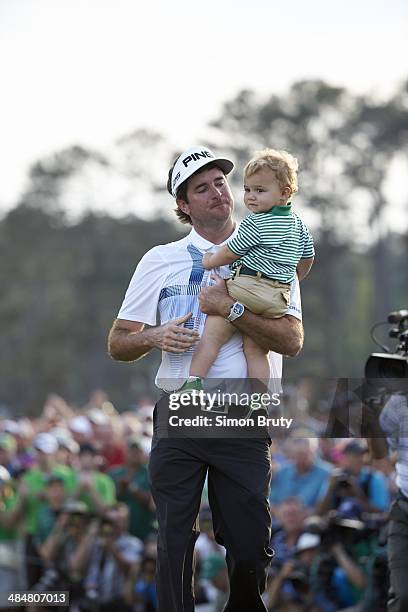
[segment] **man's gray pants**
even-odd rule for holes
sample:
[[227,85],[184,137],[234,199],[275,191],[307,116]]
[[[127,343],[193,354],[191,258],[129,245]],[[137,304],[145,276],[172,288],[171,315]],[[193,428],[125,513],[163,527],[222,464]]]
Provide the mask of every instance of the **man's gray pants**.
[[265,588],[266,574],[273,553],[269,547],[270,535],[270,516],[268,498],[271,474],[269,451],[269,441],[265,439],[193,439],[157,438],[153,440],[149,466],[152,494],[155,502],[159,526],[158,544],[157,583],[159,612],[194,612],[194,607],[192,566],[194,545],[199,533],[196,527],[204,482],[208,469],[208,490],[216,540],[227,548],[227,563],[230,582],[230,597],[224,612],[261,612],[266,610],[260,595]]

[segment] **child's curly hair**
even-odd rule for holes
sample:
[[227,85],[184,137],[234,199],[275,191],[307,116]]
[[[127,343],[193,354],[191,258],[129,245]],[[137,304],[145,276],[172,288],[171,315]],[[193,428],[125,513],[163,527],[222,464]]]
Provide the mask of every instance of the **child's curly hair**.
[[269,169],[274,172],[276,178],[281,188],[290,187],[292,195],[298,191],[298,183],[297,179],[298,163],[297,159],[287,152],[283,150],[276,150],[267,148],[256,152],[253,157],[246,165],[244,169],[244,178],[248,178],[262,169]]

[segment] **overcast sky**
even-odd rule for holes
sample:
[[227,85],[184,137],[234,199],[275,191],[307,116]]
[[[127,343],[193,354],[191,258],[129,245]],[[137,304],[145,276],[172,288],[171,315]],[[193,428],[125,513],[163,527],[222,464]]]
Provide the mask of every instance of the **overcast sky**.
[[188,146],[204,135],[206,122],[217,115],[222,103],[242,88],[252,88],[260,92],[283,92],[293,81],[306,78],[320,78],[355,91],[387,96],[408,76],[408,3],[404,0],[295,0],[277,3],[271,0],[208,0],[201,2],[178,0],[23,0],[0,0],[0,208],[11,206],[22,187],[28,164],[43,155],[74,143],[103,147],[118,137],[138,127],[151,127],[167,135],[177,147]]

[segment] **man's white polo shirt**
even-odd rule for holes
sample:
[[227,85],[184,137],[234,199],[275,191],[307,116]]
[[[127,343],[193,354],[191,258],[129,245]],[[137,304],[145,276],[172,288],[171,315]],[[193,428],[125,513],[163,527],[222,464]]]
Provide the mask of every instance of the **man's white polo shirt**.
[[[199,310],[198,295],[202,288],[210,284],[211,272],[204,270],[201,264],[203,253],[216,250],[217,246],[202,238],[193,228],[188,235],[180,240],[169,244],[156,246],[146,253],[139,263],[131,280],[117,318],[144,323],[152,326],[166,323],[191,311],[193,317],[184,325],[202,333],[206,316]],[[208,378],[223,379],[245,379],[247,375],[247,365],[242,346],[242,336],[237,331],[230,340],[223,345],[208,374]],[[184,353],[176,354],[162,351],[162,361],[156,377],[156,386],[169,392],[178,389],[188,376],[193,350],[192,348]],[[299,284],[296,278],[292,285],[288,314],[301,319],[301,305]],[[282,370],[282,355],[270,352],[271,378],[281,378]],[[228,266],[214,270],[224,278],[230,275]],[[228,239],[236,234],[236,230]]]

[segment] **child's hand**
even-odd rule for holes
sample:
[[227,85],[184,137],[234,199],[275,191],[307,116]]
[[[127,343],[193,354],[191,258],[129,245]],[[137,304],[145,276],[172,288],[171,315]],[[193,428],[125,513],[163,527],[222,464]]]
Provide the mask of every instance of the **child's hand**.
[[213,266],[212,266],[210,262],[211,262],[212,255],[211,253],[207,253],[203,255],[202,264],[205,270],[211,270]]

